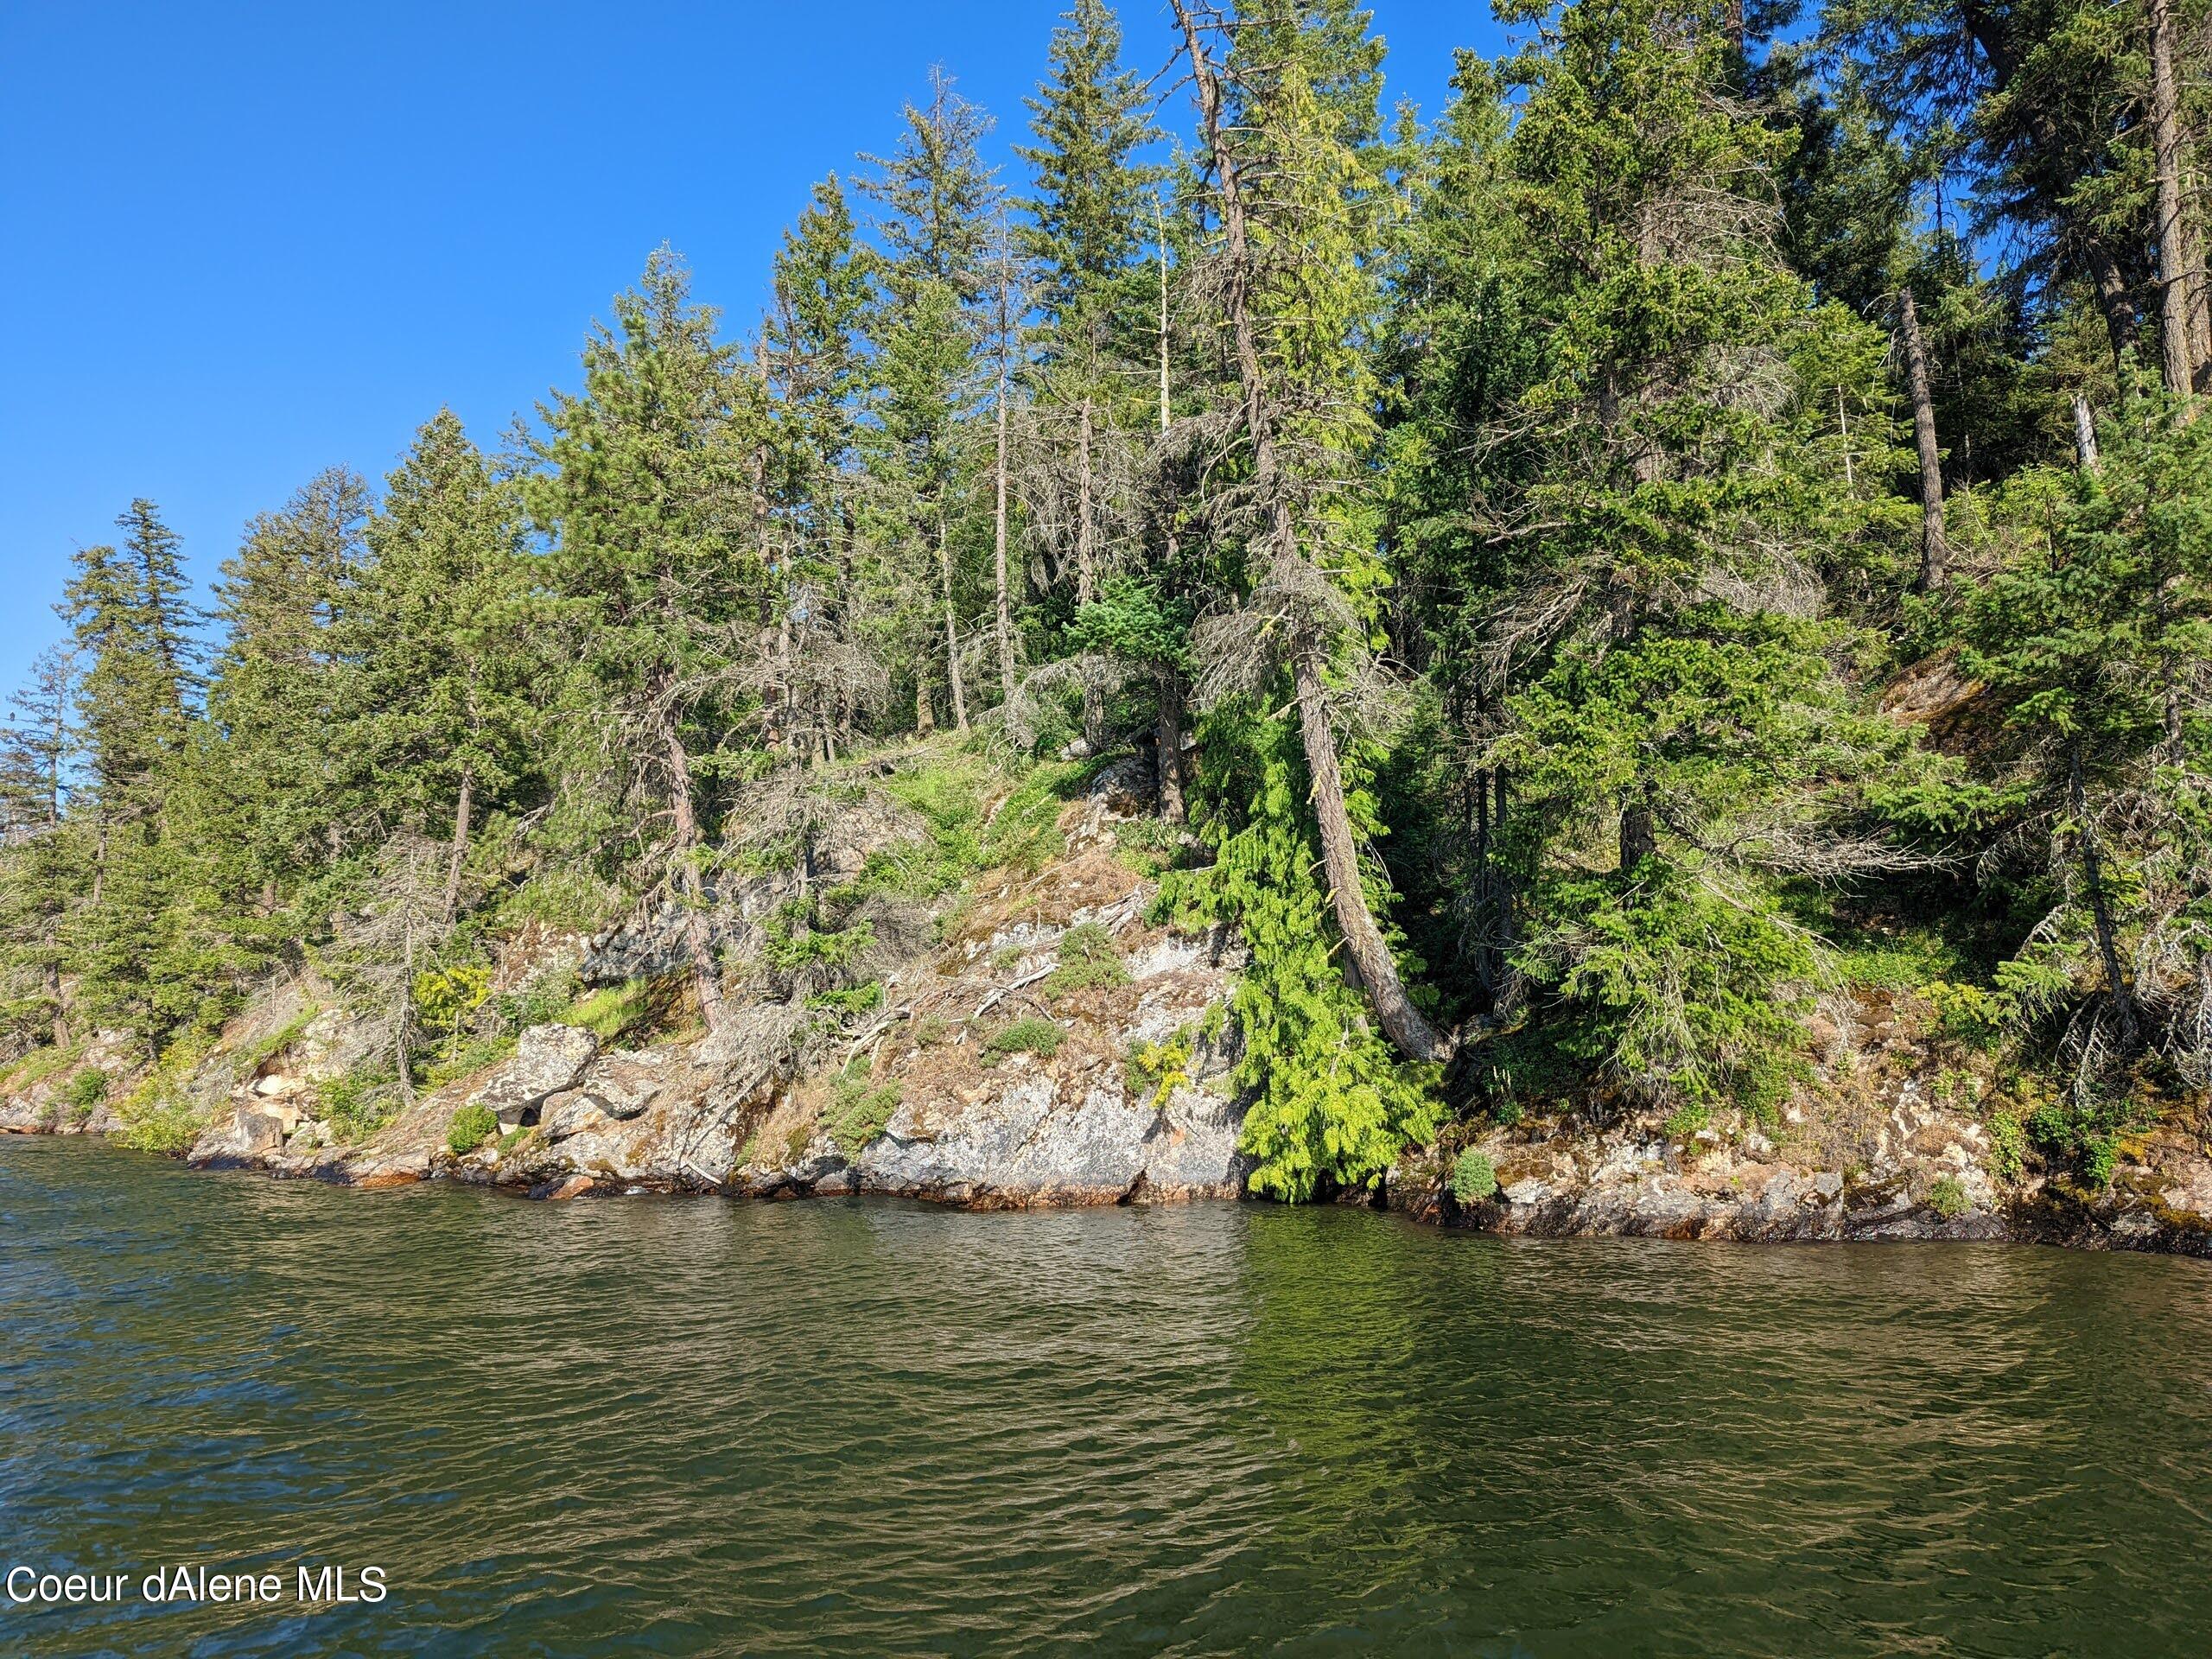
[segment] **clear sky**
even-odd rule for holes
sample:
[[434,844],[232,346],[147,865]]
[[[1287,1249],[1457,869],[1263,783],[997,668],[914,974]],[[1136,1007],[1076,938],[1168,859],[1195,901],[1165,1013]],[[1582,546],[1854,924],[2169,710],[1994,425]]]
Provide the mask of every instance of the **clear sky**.
[[[204,585],[254,512],[275,508],[319,468],[342,463],[379,480],[421,422],[448,403],[486,445],[555,385],[571,385],[584,331],[664,239],[689,257],[697,297],[722,306],[735,332],[755,321],[772,248],[815,179],[894,142],[899,108],[938,61],[1001,120],[990,153],[1005,161],[1062,0],[542,0],[175,4],[173,0],[0,0],[0,696],[60,627],[52,613],[74,547],[111,537],[113,518],[136,494],[158,503]],[[1457,0],[1372,0],[1390,51],[1387,96],[1440,108],[1455,45],[1496,52],[1502,37],[1485,4]],[[1145,73],[1166,63],[1173,44],[1165,0],[1123,0],[1129,61]],[[1185,93],[1168,113],[1186,126]]]

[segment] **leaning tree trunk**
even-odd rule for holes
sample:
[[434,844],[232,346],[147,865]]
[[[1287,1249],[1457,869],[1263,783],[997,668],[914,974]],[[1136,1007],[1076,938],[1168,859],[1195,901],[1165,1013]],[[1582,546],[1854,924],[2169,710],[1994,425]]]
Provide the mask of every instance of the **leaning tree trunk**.
[[1946,580],[1948,551],[1946,536],[1943,483],[1927,356],[1914,296],[1908,286],[1900,294],[1900,320],[1919,464],[1923,520],[1921,566],[1917,585],[1923,592],[1939,589]]
[[[1394,957],[1366,900],[1356,833],[1351,819],[1324,677],[1327,652],[1324,642],[1301,638],[1290,649],[1290,666],[1333,911],[1353,966],[1385,1033],[1400,1050],[1418,1061],[1449,1059],[1452,1047],[1410,1002]],[[1276,444],[1274,412],[1259,353],[1248,289],[1252,259],[1236,157],[1224,138],[1223,87],[1185,0],[1173,0],[1183,31],[1200,103],[1205,135],[1220,185],[1228,265],[1224,305],[1230,322],[1254,461],[1254,492],[1266,506],[1270,558],[1294,577],[1281,585],[1295,589],[1304,586],[1288,480],[1281,468]]]
[[2192,403],[2200,352],[2196,325],[2198,289],[2202,280],[2201,252],[2182,193],[2181,121],[2175,71],[2171,0],[2150,0],[2152,118],[2163,375],[2167,391],[2180,403],[2178,416],[2184,424],[2194,416]]

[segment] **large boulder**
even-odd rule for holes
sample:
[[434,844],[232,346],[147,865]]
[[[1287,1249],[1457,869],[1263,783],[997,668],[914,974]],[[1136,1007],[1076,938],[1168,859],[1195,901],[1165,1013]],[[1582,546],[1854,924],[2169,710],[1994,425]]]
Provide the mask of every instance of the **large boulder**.
[[550,1023],[524,1029],[510,1061],[472,1099],[493,1110],[505,1130],[536,1122],[538,1111],[550,1097],[576,1087],[597,1053],[597,1038],[589,1029]]
[[249,1157],[266,1157],[281,1150],[289,1136],[300,1126],[298,1109],[288,1102],[258,1100],[237,1109],[235,1145],[240,1154]]

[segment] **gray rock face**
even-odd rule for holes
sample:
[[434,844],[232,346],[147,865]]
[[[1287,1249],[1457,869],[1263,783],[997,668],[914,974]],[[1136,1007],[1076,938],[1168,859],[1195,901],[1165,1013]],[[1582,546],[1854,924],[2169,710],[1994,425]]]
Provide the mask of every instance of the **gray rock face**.
[[1236,1196],[1247,1168],[1236,1151],[1239,1120],[1226,1102],[1194,1089],[1179,1089],[1159,1112],[1129,1102],[1115,1077],[1070,1102],[1061,1099],[1052,1077],[1040,1073],[1013,1079],[988,1098],[950,1114],[899,1109],[882,1136],[863,1149],[853,1169],[852,1185],[860,1190],[977,1205],[1099,1204],[1130,1197],[1183,1198]]
[[297,1109],[288,1103],[257,1102],[237,1109],[234,1145],[239,1155],[246,1157],[264,1157],[281,1150],[299,1123]]
[[526,1028],[518,1039],[516,1052],[507,1065],[474,1096],[474,1102],[489,1107],[506,1130],[524,1125],[550,1097],[576,1087],[597,1052],[597,1039],[592,1032],[578,1027],[550,1024]]

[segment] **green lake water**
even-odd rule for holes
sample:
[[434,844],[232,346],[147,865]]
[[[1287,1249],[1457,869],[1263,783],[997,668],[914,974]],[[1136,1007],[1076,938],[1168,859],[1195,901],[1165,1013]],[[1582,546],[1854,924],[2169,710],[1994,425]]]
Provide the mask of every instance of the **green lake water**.
[[[0,1566],[130,1574],[125,1603],[73,1608],[0,1604],[0,1655],[1244,1654],[2168,1656],[2212,1653],[2212,1265],[2001,1246],[1743,1247],[1621,1241],[1509,1242],[1422,1230],[1370,1213],[1237,1205],[980,1215],[859,1200],[772,1205],[656,1198],[537,1205],[442,1185],[373,1194],[213,1174],[83,1143],[0,1140]],[[274,1605],[148,1605],[138,1580],[175,1565],[283,1575]],[[382,1570],[383,1602],[303,1606],[292,1599],[300,1565]]]

